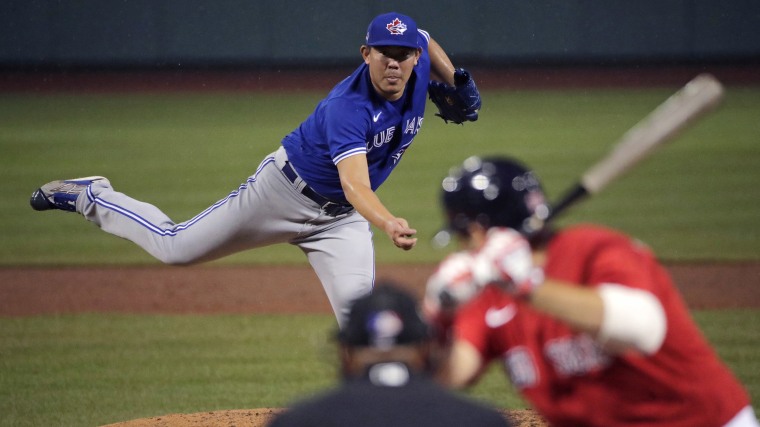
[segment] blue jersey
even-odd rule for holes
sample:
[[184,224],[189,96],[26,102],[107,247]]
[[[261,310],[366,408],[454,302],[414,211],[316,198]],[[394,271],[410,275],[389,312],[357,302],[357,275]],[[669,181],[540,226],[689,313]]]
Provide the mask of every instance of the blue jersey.
[[318,193],[336,202],[347,203],[336,166],[342,159],[364,153],[367,157],[371,187],[374,191],[386,180],[412,142],[422,125],[427,96],[427,88],[430,77],[430,60],[428,50],[429,34],[419,29],[418,38],[423,51],[400,100],[392,102],[385,99],[375,91],[371,81],[368,66],[364,63],[349,76],[334,87],[325,99],[320,102],[313,113],[297,128],[283,139],[282,143],[295,170],[306,183]]

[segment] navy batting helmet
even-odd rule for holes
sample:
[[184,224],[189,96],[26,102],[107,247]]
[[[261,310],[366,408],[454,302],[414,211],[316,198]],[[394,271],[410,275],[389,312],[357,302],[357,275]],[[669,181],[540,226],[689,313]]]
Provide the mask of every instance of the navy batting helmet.
[[534,223],[537,219],[540,228],[549,216],[550,208],[540,183],[534,173],[522,164],[512,159],[503,157],[470,157],[458,168],[454,169],[442,182],[442,200],[447,218],[447,229],[466,236],[469,224],[476,222],[486,228],[497,226],[512,228],[528,235],[538,230]]

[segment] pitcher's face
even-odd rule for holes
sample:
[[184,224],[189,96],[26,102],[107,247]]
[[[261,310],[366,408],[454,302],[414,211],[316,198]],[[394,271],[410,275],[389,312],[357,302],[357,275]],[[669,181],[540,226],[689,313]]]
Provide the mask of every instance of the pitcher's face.
[[370,47],[365,45],[360,48],[364,61],[369,67],[371,81],[376,91],[387,100],[392,101],[399,99],[402,95],[413,69],[417,64],[422,50],[397,46],[380,46]]

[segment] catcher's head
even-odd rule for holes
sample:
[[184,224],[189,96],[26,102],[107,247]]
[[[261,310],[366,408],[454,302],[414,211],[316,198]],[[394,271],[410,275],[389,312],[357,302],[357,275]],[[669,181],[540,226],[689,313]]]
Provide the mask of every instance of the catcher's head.
[[532,222],[545,220],[549,217],[550,207],[539,181],[533,172],[515,160],[503,157],[470,157],[459,167],[452,170],[442,183],[442,201],[447,220],[447,229],[463,236],[467,236],[470,225],[476,223],[487,229],[491,227],[509,227],[527,235],[537,231]]
[[381,350],[386,350],[398,346],[420,344],[430,339],[429,329],[427,324],[420,315],[416,301],[413,296],[396,284],[391,282],[379,282],[372,293],[355,301],[352,305],[345,327],[338,332],[338,339],[341,344],[352,347],[369,347]]
[[348,378],[366,374],[372,382],[378,385],[400,385],[408,380],[411,372],[433,371],[433,363],[430,346],[432,339],[432,332],[430,326],[422,317],[416,300],[412,295],[393,282],[382,282],[377,284],[372,293],[355,301],[352,305],[346,326],[338,332],[338,340],[341,345],[341,366],[343,375]]

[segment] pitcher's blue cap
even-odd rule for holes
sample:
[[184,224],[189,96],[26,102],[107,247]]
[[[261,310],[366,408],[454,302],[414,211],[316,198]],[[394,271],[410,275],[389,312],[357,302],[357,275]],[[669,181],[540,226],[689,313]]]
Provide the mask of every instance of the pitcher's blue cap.
[[366,46],[400,46],[412,48],[419,48],[417,25],[413,19],[405,15],[394,12],[390,12],[375,17],[369,25],[366,36]]

